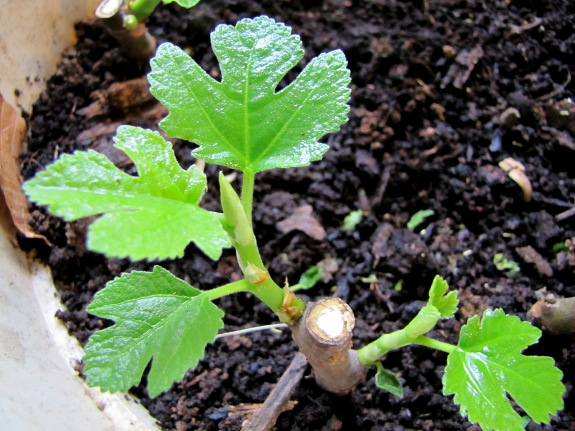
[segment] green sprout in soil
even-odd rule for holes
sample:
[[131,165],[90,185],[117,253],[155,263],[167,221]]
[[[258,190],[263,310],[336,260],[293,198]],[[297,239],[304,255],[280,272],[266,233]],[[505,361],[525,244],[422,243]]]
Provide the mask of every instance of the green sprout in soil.
[[512,278],[516,276],[520,273],[520,267],[518,263],[512,260],[507,258],[503,253],[497,253],[493,256],[492,260],[496,268],[500,271],[505,273],[507,277]]
[[432,210],[429,209],[425,210],[420,210],[413,214],[410,219],[407,223],[407,228],[412,231],[413,231],[422,224],[425,220],[426,219],[434,215],[436,213]]
[[308,290],[312,288],[322,279],[323,273],[322,269],[320,265],[315,265],[304,272],[301,276],[298,282],[294,285],[290,286],[290,291],[295,292],[301,290]]
[[566,242],[560,242],[553,245],[552,250],[555,253],[566,252],[570,249],[569,248],[565,243]]
[[86,347],[85,372],[88,383],[108,391],[125,391],[139,383],[149,362],[148,389],[150,397],[158,396],[197,364],[223,324],[224,313],[213,301],[227,295],[248,292],[259,298],[290,328],[294,339],[312,366],[318,384],[329,391],[345,395],[364,380],[370,367],[376,368],[376,385],[400,397],[403,392],[399,378],[380,363],[388,352],[409,345],[420,345],[447,353],[443,394],[453,395],[463,414],[487,430],[523,430],[524,418],[513,408],[508,396],[535,422],[549,423],[551,415],[563,408],[561,374],[550,357],[525,356],[521,352],[539,340],[540,330],[498,309],[485,311],[482,318],[474,316],[462,327],[457,346],[426,335],[443,319],[452,319],[458,308],[458,296],[439,275],[433,280],[426,304],[404,328],[381,336],[357,350],[351,348],[354,317],[351,308],[337,297],[306,303],[286,286],[280,287],[270,276],[259,251],[252,225],[253,197],[255,174],[268,169],[304,166],[322,158],[329,146],[317,140],[347,122],[350,75],[344,53],[336,49],[312,59],[293,82],[276,92],[280,80],[304,57],[300,39],[290,28],[267,17],[240,20],[236,26],[221,25],[211,34],[212,46],[220,64],[222,81],[216,81],[181,49],[167,42],[158,48],[149,77],[152,92],[170,111],[160,126],[167,135],[199,144],[192,154],[204,161],[242,171],[243,179],[240,196],[221,173],[219,179],[222,213],[205,210],[199,205],[206,188],[206,175],[196,167],[181,169],[170,144],[157,132],[129,126],[119,126],[114,144],[131,158],[139,173],[135,176],[124,173],[103,155],[91,150],[64,156],[23,186],[30,199],[69,221],[100,214],[88,231],[88,247],[109,256],[152,260],[179,257],[191,241],[212,259],[218,259],[224,247],[234,246],[244,278],[206,291],[199,290],[157,265],[151,272],[139,271],[124,274],[108,283],[87,308],[91,314],[115,321],[114,326],[95,332]]
[[354,231],[357,226],[361,221],[363,217],[363,210],[355,210],[347,214],[343,222],[341,229],[345,232]]

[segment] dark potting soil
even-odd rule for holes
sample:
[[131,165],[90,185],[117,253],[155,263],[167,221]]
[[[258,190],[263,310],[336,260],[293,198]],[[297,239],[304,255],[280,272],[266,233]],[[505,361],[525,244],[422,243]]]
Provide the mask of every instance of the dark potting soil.
[[[332,277],[305,293],[311,299],[335,294],[348,302],[356,313],[356,346],[361,346],[381,333],[401,328],[417,313],[434,275],[440,273],[460,295],[462,309],[452,321],[442,322],[431,335],[454,344],[465,319],[491,306],[523,318],[542,290],[565,296],[575,296],[575,245],[559,250],[553,246],[575,238],[575,217],[555,217],[575,204],[575,117],[573,72],[575,67],[575,3],[569,0],[478,1],[473,0],[269,1],[206,0],[188,12],[174,6],[160,7],[148,24],[160,42],[168,40],[186,49],[213,76],[218,76],[217,62],[209,46],[209,33],[216,24],[266,14],[289,25],[302,37],[307,59],[338,47],[346,53],[352,74],[351,120],[340,131],[325,138],[332,148],[321,161],[304,168],[266,171],[258,176],[255,197],[254,227],[273,278],[295,282],[304,271],[322,261],[338,266]],[[26,179],[64,153],[90,148],[106,153],[120,166],[134,173],[130,160],[110,148],[116,125],[126,123],[155,129],[164,112],[149,98],[127,106],[102,104],[87,110],[97,97],[91,93],[124,81],[145,76],[148,66],[127,60],[99,23],[91,21],[77,24],[78,46],[64,53],[61,65],[31,113],[27,153],[21,168]],[[309,369],[276,426],[280,430],[478,430],[459,415],[451,397],[441,396],[441,380],[446,354],[412,346],[389,354],[383,364],[400,375],[406,391],[402,400],[378,389],[370,378],[347,397],[336,397],[317,388]],[[143,386],[132,390],[166,430],[237,430],[241,421],[237,406],[263,402],[297,350],[287,330],[222,339],[209,346],[204,360],[170,391],[150,400]],[[125,271],[151,269],[152,263],[110,259],[84,249],[87,220],[67,224],[34,207],[34,227],[52,242],[52,248],[24,238],[20,243],[50,265],[67,310],[58,315],[81,342],[108,323],[87,314],[84,307],[109,280]],[[574,430],[575,337],[544,334],[540,343],[527,353],[551,355],[562,370],[567,388],[565,409],[548,426],[528,425],[529,430]],[[158,263],[199,288],[209,289],[240,276],[235,256],[228,250],[219,262],[212,262],[191,245],[182,259]],[[221,300],[227,331],[275,322],[274,316],[253,297],[237,295]],[[497,164],[507,156],[522,162],[533,189],[531,202],[524,202],[521,190]],[[219,167],[206,167],[211,185],[203,204],[217,210],[216,177]],[[517,276],[497,269],[492,259],[497,252],[521,265]],[[405,227],[411,215],[426,208],[435,211],[414,233]],[[346,214],[359,208],[365,216],[352,232],[340,229]],[[189,154],[193,144],[175,141],[175,147],[184,167],[194,162]],[[537,250],[537,264],[522,258],[521,246]],[[310,205],[312,214],[294,210]]]

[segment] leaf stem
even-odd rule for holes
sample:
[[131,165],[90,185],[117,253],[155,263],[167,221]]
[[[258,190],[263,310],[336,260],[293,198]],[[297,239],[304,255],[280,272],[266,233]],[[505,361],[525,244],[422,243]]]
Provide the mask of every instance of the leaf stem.
[[282,322],[291,325],[299,318],[305,309],[305,302],[296,296],[288,289],[282,289],[272,280],[262,260],[253,231],[251,218],[252,212],[254,181],[255,174],[248,170],[244,174],[241,199],[221,172],[219,177],[222,207],[224,215],[223,225],[225,230],[229,233],[238,258],[238,263],[247,281],[251,285],[248,290],[261,300],[276,313]]
[[255,175],[253,172],[245,170],[243,174],[242,188],[241,193],[241,202],[243,207],[246,214],[247,219],[250,226],[252,225],[253,194],[254,190]]
[[458,346],[448,343],[444,342],[425,336],[420,336],[413,341],[413,345],[414,344],[425,346],[446,352],[446,353],[450,353]]
[[409,336],[409,331],[406,331],[407,327],[403,329],[386,334],[384,334],[377,339],[358,350],[358,358],[361,363],[368,366],[373,364],[380,360],[385,354],[392,350],[412,344],[421,345],[443,351],[450,354],[457,346],[422,335],[413,338]]
[[368,366],[372,365],[378,361],[388,352],[394,349],[411,344],[414,341],[408,337],[405,328],[391,333],[381,335],[380,337],[358,350],[358,359],[361,364]]
[[281,321],[285,323],[292,324],[292,319],[297,319],[305,309],[305,303],[300,299],[293,295],[293,301],[289,306],[300,310],[292,316],[285,316],[285,299],[286,292],[271,279],[267,270],[263,263],[255,238],[249,244],[243,245],[236,242],[234,246],[236,250],[240,267],[248,280],[252,277],[253,281],[250,285],[249,291],[251,292],[268,306],[275,313],[279,316]]
[[251,290],[251,284],[247,280],[243,279],[241,280],[223,285],[207,291],[205,293],[208,297],[210,301],[235,293]]

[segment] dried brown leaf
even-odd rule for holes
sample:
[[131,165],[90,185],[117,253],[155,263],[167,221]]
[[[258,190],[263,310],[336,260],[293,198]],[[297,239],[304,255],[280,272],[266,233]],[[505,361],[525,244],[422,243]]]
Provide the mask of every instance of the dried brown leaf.
[[511,157],[508,157],[499,162],[499,167],[506,172],[509,177],[519,185],[522,191],[522,197],[525,202],[529,202],[532,197],[532,186],[530,181],[525,172],[525,168],[523,164],[516,160]]
[[318,240],[324,240],[327,234],[325,230],[318,220],[312,215],[313,211],[311,206],[307,205],[295,209],[294,213],[286,219],[277,223],[277,228],[283,233],[287,233],[296,230],[302,231],[312,238]]
[[20,150],[25,137],[26,129],[26,125],[24,120],[15,109],[10,106],[0,94],[0,188],[4,196],[5,201],[11,215],[13,223],[18,230],[25,236],[29,238],[42,238],[47,242],[45,236],[34,233],[28,224],[30,217],[27,200],[21,188],[19,158]]

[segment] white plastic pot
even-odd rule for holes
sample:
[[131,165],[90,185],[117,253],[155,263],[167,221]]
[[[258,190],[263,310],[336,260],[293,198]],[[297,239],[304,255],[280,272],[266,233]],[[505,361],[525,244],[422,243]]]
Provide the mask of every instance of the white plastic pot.
[[[59,301],[48,270],[28,259],[18,247],[4,199],[0,200],[0,428],[6,431],[60,431],[81,429],[85,431],[122,430],[158,430],[155,422],[144,408],[122,394],[103,394],[96,389],[87,387],[74,369],[83,356],[82,349],[55,317],[56,310],[64,308]],[[62,51],[74,42],[73,22],[80,18],[90,16],[98,0],[4,0],[0,14],[0,92],[12,106],[30,111],[32,104],[44,87],[45,80],[54,72]]]

